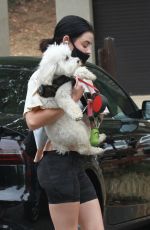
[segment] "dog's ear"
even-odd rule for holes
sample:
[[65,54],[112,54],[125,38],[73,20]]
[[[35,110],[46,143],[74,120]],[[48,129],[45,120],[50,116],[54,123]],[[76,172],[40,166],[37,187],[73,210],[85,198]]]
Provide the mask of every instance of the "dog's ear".
[[39,79],[41,84],[52,85],[54,76],[56,70],[57,64],[50,64],[50,63],[43,66],[40,66],[39,71]]
[[43,56],[39,65],[39,80],[41,84],[46,84],[51,85],[53,81],[53,79],[57,66],[57,64],[59,60],[59,54],[60,50],[58,48],[60,47],[57,45],[49,45],[49,46],[45,52],[44,52]]

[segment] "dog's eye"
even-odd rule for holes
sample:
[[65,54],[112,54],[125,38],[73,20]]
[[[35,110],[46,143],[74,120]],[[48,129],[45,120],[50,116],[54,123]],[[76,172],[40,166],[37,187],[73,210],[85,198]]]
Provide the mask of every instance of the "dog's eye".
[[66,62],[69,58],[69,56],[66,56],[65,58]]

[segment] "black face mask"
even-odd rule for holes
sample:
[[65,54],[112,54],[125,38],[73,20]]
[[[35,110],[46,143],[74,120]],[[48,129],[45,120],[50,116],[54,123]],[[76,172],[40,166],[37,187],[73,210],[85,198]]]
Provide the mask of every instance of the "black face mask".
[[74,57],[78,57],[81,61],[84,65],[85,64],[87,60],[90,56],[90,55],[83,52],[78,49],[73,45],[74,47],[72,51],[72,52],[71,56]]

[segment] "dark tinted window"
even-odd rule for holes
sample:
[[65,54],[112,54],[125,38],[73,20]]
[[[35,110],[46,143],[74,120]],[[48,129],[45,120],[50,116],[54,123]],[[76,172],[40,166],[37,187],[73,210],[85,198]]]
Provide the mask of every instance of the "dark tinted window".
[[10,67],[1,67],[0,72],[0,112],[7,113],[17,114],[18,113],[23,113],[24,104],[26,95],[27,85],[28,80],[32,73],[32,72],[30,69],[26,68],[13,67],[9,66]]
[[[20,67],[13,65],[6,66],[1,66],[0,71],[0,112],[13,114],[22,113],[23,111],[26,94],[28,80],[34,71],[33,68]],[[97,78],[96,85],[99,89],[101,93],[107,97],[109,104],[108,108],[111,116],[117,118],[129,116],[128,117],[136,116],[135,115],[137,109],[133,102],[119,85],[112,79],[102,70],[94,65],[88,64],[88,68],[96,74]]]
[[95,83],[97,87],[100,91],[100,93],[106,96],[109,104],[108,107],[111,117],[121,118],[130,117],[134,117],[137,109],[136,105],[133,102],[130,98],[125,92],[118,84],[117,82],[116,82],[102,70],[100,68],[92,66],[93,65],[89,65],[87,66],[91,68],[90,69],[97,77],[97,79]]

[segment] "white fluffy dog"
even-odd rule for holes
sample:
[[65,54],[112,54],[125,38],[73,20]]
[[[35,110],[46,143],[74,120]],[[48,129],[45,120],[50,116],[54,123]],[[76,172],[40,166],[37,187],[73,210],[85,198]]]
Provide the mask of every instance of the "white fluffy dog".
[[[82,121],[83,114],[79,104],[74,101],[71,96],[72,90],[72,85],[71,81],[69,81],[60,86],[56,92],[55,97],[50,97],[46,98],[39,96],[42,103],[42,108],[61,108],[65,111],[64,115],[53,124],[47,125],[44,128],[48,137],[52,144],[53,148],[62,154],[71,150],[79,152],[80,154],[89,155],[99,154],[103,153],[103,149],[98,147],[91,146],[90,141],[90,128]],[[96,79],[96,76],[85,67],[81,66],[79,58],[72,57],[70,47],[66,44],[59,45],[50,45],[45,52],[37,70],[38,74],[38,84],[36,90],[41,84],[46,85],[53,85],[53,80],[63,75],[65,75],[71,78],[80,77],[78,78],[90,80],[92,81]]]

